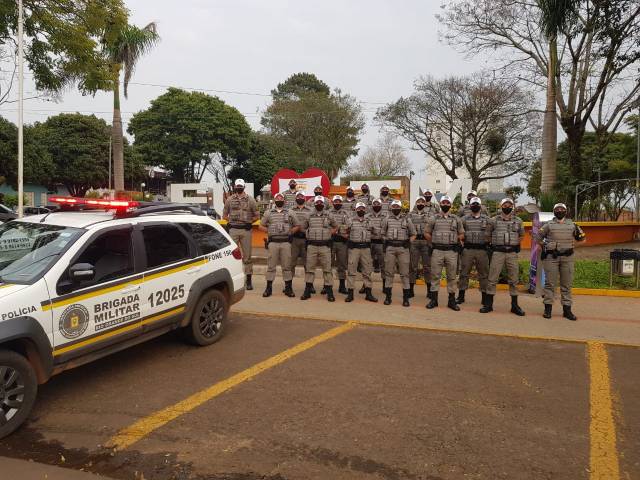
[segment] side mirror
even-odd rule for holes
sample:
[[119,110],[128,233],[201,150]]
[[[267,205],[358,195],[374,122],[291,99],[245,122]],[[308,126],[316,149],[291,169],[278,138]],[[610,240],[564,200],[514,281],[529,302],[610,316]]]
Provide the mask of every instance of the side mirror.
[[69,269],[69,277],[72,282],[76,282],[92,280],[95,275],[95,270],[94,266],[88,263],[80,263],[72,265]]

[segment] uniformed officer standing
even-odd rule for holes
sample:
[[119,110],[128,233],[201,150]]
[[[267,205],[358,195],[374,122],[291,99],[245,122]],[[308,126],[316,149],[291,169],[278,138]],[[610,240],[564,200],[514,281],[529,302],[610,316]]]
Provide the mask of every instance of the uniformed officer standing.
[[293,234],[291,245],[291,267],[292,275],[295,276],[295,268],[299,258],[302,258],[302,262],[303,266],[306,266],[306,233],[302,226],[304,225],[308,217],[312,211],[308,206],[307,208],[305,197],[306,195],[304,191],[297,191],[296,196],[295,205],[291,212],[296,219],[296,223],[300,228],[295,232]]
[[[463,217],[471,213],[471,205],[470,203],[472,198],[478,198],[477,192],[475,190],[471,190],[467,195],[466,201],[462,207],[458,212],[458,216]],[[481,204],[481,212],[488,216],[488,212],[485,206]]]
[[365,183],[363,183],[360,188],[361,194],[356,197],[356,200],[365,204],[368,213],[369,214],[372,203],[374,199],[369,190],[369,186]]
[[380,198],[382,207],[382,211],[385,215],[389,215],[390,205],[394,199],[390,195],[390,188],[386,185],[382,185],[380,192]]
[[371,236],[376,230],[366,215],[366,205],[362,202],[356,203],[356,215],[349,219],[347,227],[349,236],[348,247],[348,294],[344,302],[351,302],[354,298],[354,292],[356,273],[360,267],[364,285],[365,300],[373,302],[379,301],[371,293],[372,287],[371,274],[372,270],[371,247]]
[[425,280],[429,282],[430,267],[429,245],[424,235],[425,226],[430,216],[425,212],[426,200],[420,195],[416,200],[413,210],[409,213],[409,217],[416,230],[416,239],[411,243],[410,250],[410,297],[414,298],[414,288],[421,266]]
[[458,284],[459,288],[457,303],[461,304],[465,302],[465,293],[468,287],[470,273],[474,265],[477,271],[482,299],[482,305],[486,304],[486,292],[488,280],[489,265],[489,261],[487,249],[487,228],[490,218],[481,211],[481,200],[477,197],[473,197],[470,201],[470,214],[465,215],[462,219],[463,226],[465,233],[465,239],[460,259],[461,263],[461,270]]
[[343,209],[347,211],[348,214],[353,218],[356,214],[355,210],[357,202],[353,188],[349,186],[346,190],[346,198],[343,202]]
[[302,226],[306,231],[307,239],[307,258],[305,278],[306,283],[304,292],[301,298],[303,300],[310,298],[312,291],[315,274],[315,269],[319,264],[323,271],[324,286],[327,296],[328,301],[334,302],[335,298],[333,292],[333,279],[331,263],[331,239],[337,230],[337,225],[328,212],[324,210],[324,197],[316,195],[314,203],[314,210],[309,216]]
[[283,192],[284,197],[285,201],[285,208],[290,210],[294,208],[296,204],[295,202],[296,196],[296,189],[297,183],[294,178],[289,181],[289,189]]
[[312,197],[308,200],[307,205],[312,211],[315,207],[315,197],[320,196],[322,196],[324,200],[324,210],[329,211],[331,204],[328,198],[323,195],[323,190],[322,186],[318,185],[314,188],[314,192],[313,197]]
[[338,292],[345,295],[348,293],[346,287],[346,273],[348,262],[348,253],[347,242],[348,238],[347,227],[348,221],[351,217],[348,211],[343,209],[343,198],[339,195],[333,196],[333,209],[328,213],[336,225],[338,230],[333,234],[332,256],[333,264],[336,268],[339,281],[339,287]]
[[[381,211],[382,207],[382,203],[380,199],[375,199],[372,201],[371,212],[366,215],[370,222],[375,227],[371,237],[371,252],[373,263],[374,272],[381,273],[384,288],[385,277],[384,268],[384,241],[381,234],[382,222],[386,215]],[[362,289],[360,293],[365,293]]]
[[227,198],[223,210],[223,219],[228,221],[230,237],[241,247],[244,270],[246,277],[246,290],[253,290],[252,281],[252,273],[253,269],[252,256],[252,223],[259,219],[259,213],[255,200],[244,192],[245,188],[245,183],[243,179],[237,179],[234,183],[234,193]]
[[272,294],[272,285],[276,275],[277,266],[280,265],[285,286],[284,292],[287,297],[295,297],[292,287],[291,254],[291,247],[290,238],[299,228],[296,223],[296,219],[290,210],[285,207],[285,201],[283,193],[277,193],[274,197],[275,207],[266,211],[261,221],[260,230],[264,231],[268,233],[268,265],[266,275],[266,280],[267,284],[262,297],[270,297]]
[[558,203],[553,208],[554,218],[543,225],[538,234],[537,240],[543,248],[543,264],[545,275],[544,298],[544,318],[551,318],[556,286],[559,277],[561,297],[561,302],[563,309],[563,317],[573,321],[578,320],[572,311],[572,299],[571,290],[573,282],[574,266],[574,251],[575,241],[583,241],[586,237],[581,228],[571,220],[566,218],[567,208],[564,203]]
[[440,200],[441,212],[430,218],[425,229],[425,236],[432,245],[431,266],[431,282],[428,293],[429,302],[426,307],[430,309],[438,307],[438,295],[443,267],[446,271],[448,298],[448,307],[455,311],[461,310],[455,301],[457,264],[460,243],[464,241],[464,231],[461,219],[449,213],[452,201],[449,196],[443,195]]
[[493,303],[497,285],[502,269],[506,265],[511,301],[511,312],[522,317],[526,314],[518,304],[518,295],[517,286],[519,279],[518,253],[520,252],[520,244],[524,236],[525,232],[522,220],[514,214],[514,202],[509,198],[504,198],[500,204],[502,213],[490,219],[487,228],[487,239],[490,243],[492,252],[490,264],[487,291],[484,305],[480,310],[481,314],[493,311]]
[[401,203],[398,199],[391,202],[389,214],[382,222],[381,234],[385,241],[385,270],[386,276],[384,305],[391,305],[393,279],[396,271],[399,271],[403,286],[403,306],[409,306],[410,290],[409,275],[410,255],[409,251],[410,243],[415,240],[416,230],[410,219],[405,215],[401,213]]
[[423,191],[425,202],[426,200],[424,211],[430,216],[434,216],[435,214],[440,212],[440,206],[436,201],[432,201],[433,197],[433,192],[428,188]]

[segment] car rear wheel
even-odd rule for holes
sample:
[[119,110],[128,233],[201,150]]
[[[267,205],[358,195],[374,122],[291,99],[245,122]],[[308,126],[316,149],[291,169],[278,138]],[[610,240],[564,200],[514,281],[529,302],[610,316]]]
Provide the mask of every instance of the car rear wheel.
[[26,359],[21,355],[15,352],[7,350],[0,350],[0,438],[7,436],[19,427],[27,418],[35,402],[37,391],[37,380],[34,370]]
[[223,293],[218,290],[209,290],[202,295],[195,308],[189,326],[186,327],[186,331],[189,341],[197,345],[203,346],[212,344],[219,340],[223,334],[227,319],[228,307],[228,303]]

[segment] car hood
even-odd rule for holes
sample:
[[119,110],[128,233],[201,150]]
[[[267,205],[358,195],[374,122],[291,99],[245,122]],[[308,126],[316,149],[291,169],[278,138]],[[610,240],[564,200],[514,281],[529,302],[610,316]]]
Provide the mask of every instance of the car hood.
[[28,287],[28,285],[24,285],[5,283],[0,283],[0,302],[1,302],[11,295]]

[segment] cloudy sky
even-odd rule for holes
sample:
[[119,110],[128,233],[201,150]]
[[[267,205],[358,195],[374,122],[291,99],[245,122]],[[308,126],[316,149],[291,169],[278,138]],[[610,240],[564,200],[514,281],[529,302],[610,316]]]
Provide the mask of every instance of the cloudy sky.
[[[327,0],[320,2],[285,0],[127,0],[132,22],[141,26],[155,20],[162,38],[159,45],[140,62],[130,87],[129,98],[121,104],[125,123],[134,112],[146,108],[151,100],[164,92],[164,87],[137,84],[169,85],[209,91],[240,110],[255,129],[259,128],[260,113],[270,103],[269,91],[294,72],[313,72],[332,87],[337,87],[361,100],[367,119],[367,129],[362,138],[361,147],[374,144],[379,134],[372,121],[376,108],[411,92],[413,80],[422,75],[467,74],[483,67],[479,59],[470,60],[438,41],[438,23],[434,16],[439,11],[440,0]],[[112,101],[107,93],[99,93],[94,97],[85,97],[70,90],[57,103],[29,100],[25,105],[25,121],[30,122],[64,111],[94,113],[110,122]],[[423,156],[415,152],[410,156],[418,170],[424,166]],[[14,119],[12,112],[0,113]]]

